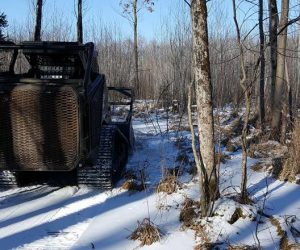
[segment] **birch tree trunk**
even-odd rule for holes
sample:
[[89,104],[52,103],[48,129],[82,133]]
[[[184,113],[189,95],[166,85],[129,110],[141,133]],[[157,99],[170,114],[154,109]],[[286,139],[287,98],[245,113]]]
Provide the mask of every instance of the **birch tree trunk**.
[[42,18],[42,14],[43,0],[37,0],[36,5],[36,19],[34,35],[34,41],[41,41],[41,32]]
[[77,22],[77,40],[79,43],[83,43],[83,33],[82,16],[82,0],[78,0],[77,13],[78,11]]
[[[210,202],[219,196],[218,184],[216,170],[214,143],[214,124],[212,98],[212,89],[209,56],[208,38],[207,17],[207,11],[206,0],[193,0],[191,4],[192,25],[193,37],[193,70],[196,93],[196,97],[198,117],[198,126],[200,145],[200,158],[202,161],[206,173],[201,172],[202,187],[201,194],[202,192],[201,201],[201,212],[202,216],[209,216],[210,208]],[[207,174],[206,183],[204,176]]]
[[289,0],[282,0],[281,7],[281,16],[279,26],[279,30],[282,31],[278,36],[277,60],[276,75],[275,89],[274,96],[274,108],[272,114],[272,138],[279,141],[281,137],[281,114],[283,105],[282,101],[287,98],[282,98],[284,94],[285,68],[285,57],[286,53],[287,35],[287,28],[289,8]]

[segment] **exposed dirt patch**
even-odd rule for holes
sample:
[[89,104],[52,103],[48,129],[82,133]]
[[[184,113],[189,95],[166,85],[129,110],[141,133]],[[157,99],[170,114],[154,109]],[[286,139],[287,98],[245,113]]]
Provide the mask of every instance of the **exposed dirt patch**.
[[246,217],[243,213],[242,209],[239,207],[237,208],[236,208],[229,221],[228,222],[229,224],[233,224],[238,220],[241,218],[246,218]]

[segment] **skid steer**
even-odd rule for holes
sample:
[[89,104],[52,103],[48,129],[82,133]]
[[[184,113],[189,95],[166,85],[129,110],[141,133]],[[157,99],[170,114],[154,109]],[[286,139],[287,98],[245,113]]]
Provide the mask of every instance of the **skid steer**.
[[[18,186],[22,178],[36,172],[54,173],[54,177],[64,173],[73,173],[78,184],[105,190],[111,189],[118,178],[127,161],[128,155],[134,144],[134,136],[132,126],[133,90],[129,88],[106,87],[105,75],[99,74],[96,51],[93,43],[82,44],[75,42],[24,42],[17,44],[10,42],[0,42],[0,187],[8,188]],[[124,111],[122,119],[116,119],[112,114],[115,107]]]

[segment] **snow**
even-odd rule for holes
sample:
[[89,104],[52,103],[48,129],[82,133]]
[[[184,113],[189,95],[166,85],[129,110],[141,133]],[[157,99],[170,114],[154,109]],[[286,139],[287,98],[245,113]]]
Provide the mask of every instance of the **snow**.
[[[134,154],[130,157],[127,168],[137,172],[144,171],[147,187],[146,191],[133,193],[121,188],[122,180],[111,192],[101,192],[82,187],[69,186],[62,188],[43,185],[20,188],[0,192],[0,250],[13,249],[99,249],[103,250],[116,249],[129,250],[138,248],[140,243],[129,239],[130,234],[135,230],[138,221],[148,218],[163,232],[162,240],[149,246],[140,247],[145,250],[168,249],[176,250],[191,249],[201,241],[200,237],[195,237],[195,232],[189,229],[183,229],[179,219],[181,206],[186,197],[199,200],[198,182],[185,172],[179,179],[183,187],[171,195],[155,192],[155,188],[162,176],[164,168],[173,168],[180,165],[175,159],[184,149],[191,158],[190,145],[190,135],[187,131],[166,133],[167,127],[166,120],[162,118],[135,118],[134,125],[136,140],[136,148]],[[241,151],[233,153],[223,152],[231,157],[220,168],[220,188],[222,196],[216,203],[214,212],[217,216],[211,217],[206,224],[208,235],[212,242],[220,242],[225,249],[228,244],[237,245],[253,245],[257,244],[255,233],[257,222],[253,219],[259,217],[257,211],[262,210],[267,214],[276,218],[287,231],[292,224],[298,231],[300,227],[299,215],[300,209],[300,190],[299,185],[281,182],[272,178],[269,174],[262,172],[253,172],[249,167],[258,161],[249,158],[248,162],[249,170],[248,190],[255,204],[249,205],[241,205],[229,197],[239,191],[241,172]],[[263,249],[278,249],[280,239],[274,226],[266,218],[261,217],[262,222],[258,227],[258,236]],[[241,207],[245,218],[240,218],[233,224],[228,223],[236,207]],[[179,135],[185,140],[181,148],[175,145]],[[293,240],[299,243],[299,237]],[[294,237],[289,234],[289,239]]]

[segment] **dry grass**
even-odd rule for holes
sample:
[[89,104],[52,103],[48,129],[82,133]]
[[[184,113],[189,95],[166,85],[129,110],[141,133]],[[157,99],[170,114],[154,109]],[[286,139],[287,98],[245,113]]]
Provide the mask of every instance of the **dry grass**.
[[231,142],[233,141],[229,140],[228,141],[226,144],[226,150],[229,152],[235,152],[240,148],[238,146]]
[[194,249],[195,250],[210,250],[219,249],[218,246],[219,245],[221,244],[215,243],[206,242],[195,246]]
[[163,192],[169,194],[171,194],[177,191],[178,188],[182,186],[181,185],[178,181],[178,177],[181,173],[180,172],[180,167],[175,167],[177,168],[165,168],[164,171],[163,176],[164,176],[161,180],[156,189],[156,192]]
[[132,179],[133,180],[128,180],[123,183],[122,188],[131,192],[140,192],[144,190],[145,190],[145,186],[143,184],[139,184],[137,181]]
[[125,182],[122,184],[122,188],[131,192],[140,192],[146,189],[145,179],[145,175],[143,170],[138,173],[136,173],[133,171],[130,170],[126,172],[125,173],[123,176],[125,178]]
[[194,222],[194,218],[195,220],[198,216],[197,212],[195,211],[199,210],[200,205],[199,201],[195,201],[191,199],[187,198],[186,198],[182,206],[182,208],[180,212],[180,222],[182,222],[184,228],[188,228],[192,226]]
[[177,121],[175,124],[171,124],[170,126],[170,130],[177,131],[190,131],[190,127],[186,125],[184,125],[178,126],[178,125]]
[[180,167],[176,167],[174,168],[166,168],[165,171],[165,176],[178,176],[182,175],[182,169],[181,171]]
[[283,229],[279,221],[275,218],[271,216],[270,219],[269,217],[271,223],[275,228],[276,226],[276,231],[278,235],[280,238],[280,244],[279,246],[281,250],[299,250],[300,248],[300,246],[296,244],[290,244],[288,239],[287,232],[284,230]]
[[289,248],[289,245],[286,231],[283,230],[281,226],[279,221],[275,218],[274,217],[270,217],[270,221],[273,226],[276,227],[276,231],[278,235],[279,237],[280,235],[280,249],[284,250],[288,250],[292,248]]
[[215,245],[216,246],[213,242],[212,244],[211,241],[209,237],[206,229],[205,226],[198,224],[199,225],[194,225],[192,228],[195,232],[196,237],[199,237],[201,243],[194,247],[194,250],[207,250],[214,249]]
[[286,146],[285,146],[273,141],[266,141],[268,142],[264,142],[253,144],[249,147],[249,155],[253,158],[266,158],[270,157],[273,158],[278,157],[282,157],[286,154],[287,150]]
[[138,223],[137,227],[131,235],[130,234],[130,239],[133,240],[138,240],[142,243],[139,245],[143,246],[146,245],[150,245],[160,240],[161,238],[161,233],[159,229],[155,224],[151,222],[149,218],[146,218],[141,222],[138,221]]
[[167,175],[166,177],[161,180],[157,187],[156,191],[159,192],[163,192],[169,194],[171,194],[177,191],[177,188],[179,184],[176,175]]
[[241,245],[230,245],[228,248],[228,250],[258,250],[261,249],[255,246]]
[[279,177],[282,180],[295,181],[295,176],[300,173],[300,163],[299,165],[300,159],[300,119],[295,122],[294,130],[292,135],[292,139],[290,145],[289,144],[288,156],[283,166],[283,169]]
[[253,171],[258,172],[262,172],[267,168],[267,164],[264,162],[258,162],[256,163],[250,167]]

